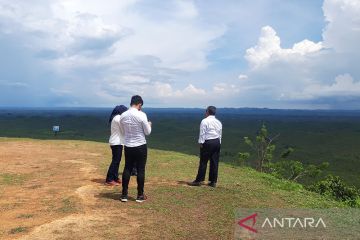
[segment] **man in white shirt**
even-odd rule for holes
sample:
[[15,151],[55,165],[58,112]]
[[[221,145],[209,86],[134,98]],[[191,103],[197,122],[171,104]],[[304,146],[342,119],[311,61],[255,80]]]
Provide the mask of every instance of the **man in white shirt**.
[[147,148],[145,135],[149,135],[151,132],[151,122],[148,122],[147,116],[141,109],[143,105],[143,101],[141,97],[136,95],[131,98],[130,108],[120,116],[120,131],[124,134],[125,156],[125,165],[122,177],[122,189],[121,202],[127,202],[128,198],[128,186],[130,179],[131,172],[134,166],[137,170],[137,185],[138,195],[136,201],[138,202],[142,202],[146,200],[146,196],[144,194],[145,170],[146,163],[147,157]]
[[212,187],[216,187],[217,180],[218,176],[218,168],[220,152],[221,145],[222,131],[222,125],[220,121],[215,118],[216,111],[216,107],[210,105],[206,110],[205,117],[202,121],[200,125],[200,132],[198,141],[200,145],[200,160],[197,177],[190,185],[195,186],[200,186],[205,179],[207,164],[210,159],[210,164],[209,181],[208,185]]

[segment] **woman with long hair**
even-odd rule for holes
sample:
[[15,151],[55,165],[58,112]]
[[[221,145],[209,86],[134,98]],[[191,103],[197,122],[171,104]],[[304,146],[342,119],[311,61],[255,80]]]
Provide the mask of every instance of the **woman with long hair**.
[[120,116],[123,112],[127,111],[127,107],[123,105],[119,105],[114,108],[111,114],[109,119],[109,123],[111,126],[111,134],[109,139],[109,143],[112,151],[112,161],[110,165],[107,173],[106,180],[105,184],[111,186],[115,186],[120,184],[121,182],[119,179],[119,167],[122,155],[123,146],[124,142],[124,137],[120,131]]

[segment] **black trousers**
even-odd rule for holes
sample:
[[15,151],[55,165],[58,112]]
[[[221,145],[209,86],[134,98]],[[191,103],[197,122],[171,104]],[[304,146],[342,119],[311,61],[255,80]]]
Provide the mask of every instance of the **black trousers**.
[[106,182],[116,181],[119,180],[119,166],[121,161],[122,153],[123,146],[121,145],[112,145],[114,146],[110,146],[112,151],[112,161],[110,165],[107,173]]
[[205,142],[200,149],[200,160],[197,177],[196,176],[196,181],[200,182],[205,180],[206,170],[208,161],[210,160],[210,164],[209,181],[213,183],[217,183],[218,173],[218,168],[220,152],[221,145],[219,139],[213,139],[209,140],[206,140]]
[[125,165],[122,177],[122,194],[127,195],[128,193],[128,185],[130,180],[131,172],[134,166],[137,170],[137,185],[138,195],[143,195],[144,193],[145,171],[146,162],[147,158],[147,145],[145,144],[137,147],[126,147],[125,145]]

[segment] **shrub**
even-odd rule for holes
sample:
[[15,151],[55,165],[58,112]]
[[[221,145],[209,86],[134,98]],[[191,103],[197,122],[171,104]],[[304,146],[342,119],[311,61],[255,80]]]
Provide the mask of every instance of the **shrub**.
[[329,163],[325,162],[322,163],[318,165],[310,164],[303,164],[303,163],[299,161],[283,159],[274,163],[271,163],[266,165],[267,169],[267,173],[268,172],[275,176],[279,178],[283,178],[292,181],[297,181],[302,178],[305,177],[311,177],[313,178],[319,176],[329,165]]
[[345,202],[348,205],[352,207],[359,207],[359,200],[358,202],[359,196],[360,198],[359,192],[355,187],[347,185],[339,176],[328,175],[325,179],[318,182],[308,187],[309,190],[312,191],[319,193],[319,194],[328,196],[335,199],[339,201]]
[[237,162],[239,166],[245,166],[248,159],[249,159],[250,155],[250,154],[246,152],[244,153],[239,152],[238,155],[238,157]]

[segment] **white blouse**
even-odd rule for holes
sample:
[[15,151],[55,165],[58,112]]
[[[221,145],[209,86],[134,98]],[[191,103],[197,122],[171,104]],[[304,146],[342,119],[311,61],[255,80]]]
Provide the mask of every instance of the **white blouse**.
[[109,139],[109,143],[111,146],[118,145],[124,145],[124,136],[121,132],[120,127],[120,115],[116,115],[111,122],[111,134]]

